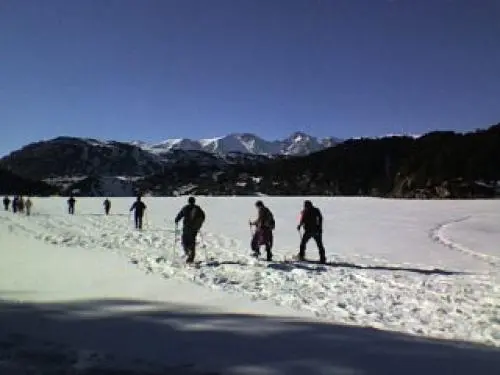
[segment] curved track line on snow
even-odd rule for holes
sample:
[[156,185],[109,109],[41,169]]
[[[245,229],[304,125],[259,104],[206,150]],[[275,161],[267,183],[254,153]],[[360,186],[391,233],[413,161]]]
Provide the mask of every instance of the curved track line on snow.
[[500,267],[500,258],[492,255],[482,253],[469,248],[468,247],[457,242],[446,236],[444,232],[455,224],[463,222],[469,220],[473,217],[470,215],[446,221],[439,224],[430,230],[429,235],[431,239],[435,242],[440,244],[450,249],[463,253],[481,260],[494,267]]

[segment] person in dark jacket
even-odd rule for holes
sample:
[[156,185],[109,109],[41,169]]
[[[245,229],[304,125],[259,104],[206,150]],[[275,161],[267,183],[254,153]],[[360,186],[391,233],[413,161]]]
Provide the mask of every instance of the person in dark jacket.
[[11,202],[9,197],[7,196],[5,196],[3,200],[4,207],[5,211],[8,211],[9,209],[10,202]]
[[180,210],[175,219],[176,231],[179,220],[183,219],[183,228],[181,240],[184,251],[187,257],[186,259],[186,263],[191,263],[194,261],[196,249],[196,237],[205,220],[205,212],[197,205],[194,197],[189,197],[187,205],[186,205]]
[[304,228],[304,232],[301,238],[300,248],[298,258],[300,260],[304,260],[307,241],[308,242],[312,237],[315,241],[319,251],[320,263],[324,264],[326,261],[325,251],[322,239],[323,221],[322,215],[319,209],[313,205],[311,201],[307,200],[304,203],[304,208],[301,214],[299,225],[296,227],[299,232],[302,226]]
[[72,194],[68,200],[67,199],[68,207],[68,213],[72,215],[74,214],[75,205],[76,201]]
[[13,213],[17,213],[18,209],[18,204],[19,198],[17,195],[13,197],[12,204],[12,211]]
[[18,197],[17,206],[18,212],[23,213],[24,213],[25,205],[25,204],[24,200],[22,196],[20,196]]
[[135,228],[138,229],[142,229],[143,223],[143,217],[146,209],[146,205],[141,201],[141,197],[142,196],[138,195],[136,200],[133,204],[130,209],[130,212],[134,211],[134,218]]
[[32,201],[31,200],[28,196],[25,202],[26,215],[29,216],[31,215],[31,209],[33,205]]
[[258,257],[260,254],[260,247],[264,244],[267,255],[267,260],[271,261],[273,256],[272,252],[273,242],[273,231],[275,228],[275,222],[274,217],[270,209],[264,205],[262,201],[258,200],[255,205],[258,211],[258,215],[256,220],[250,223],[251,226],[255,226],[256,228],[251,241],[251,247],[254,257]]
[[108,216],[110,211],[111,205],[111,203],[109,199],[107,198],[106,198],[103,204],[104,206],[106,216],[107,214]]

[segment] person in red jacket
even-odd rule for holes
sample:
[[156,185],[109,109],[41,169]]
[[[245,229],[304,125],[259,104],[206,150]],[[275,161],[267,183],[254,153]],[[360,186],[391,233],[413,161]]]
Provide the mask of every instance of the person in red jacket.
[[300,248],[298,256],[298,260],[305,260],[306,243],[312,238],[315,240],[319,251],[320,261],[322,264],[326,263],[326,258],[325,251],[322,239],[323,222],[323,218],[320,210],[312,204],[311,200],[306,200],[304,203],[304,208],[301,214],[299,224],[296,229],[300,231],[301,227],[304,227],[304,232],[301,238]]

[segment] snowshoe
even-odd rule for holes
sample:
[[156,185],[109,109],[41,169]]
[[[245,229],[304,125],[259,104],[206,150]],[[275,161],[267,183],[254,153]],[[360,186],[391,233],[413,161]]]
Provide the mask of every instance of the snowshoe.
[[305,256],[298,254],[293,256],[292,255],[291,260],[296,261],[305,261]]

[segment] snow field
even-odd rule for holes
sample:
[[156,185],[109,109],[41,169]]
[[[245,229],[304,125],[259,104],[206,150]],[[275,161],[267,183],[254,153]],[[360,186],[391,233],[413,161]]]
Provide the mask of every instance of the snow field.
[[264,375],[270,367],[285,366],[285,374],[294,374],[295,356],[270,364],[263,363],[262,353],[253,354],[247,348],[238,356],[227,355],[237,347],[248,345],[249,337],[261,337],[282,332],[295,333],[293,325],[297,321],[307,326],[308,314],[278,306],[265,301],[251,301],[243,296],[216,291],[182,280],[164,279],[159,275],[146,275],[134,265],[110,251],[77,247],[54,246],[26,236],[21,237],[0,225],[0,251],[2,258],[0,265],[0,375],[44,375],[65,374],[92,375],[115,374],[140,375],[180,375],[243,374],[238,367],[252,360]]
[[[265,300],[301,311],[307,311],[326,321],[371,327],[429,337],[464,340],[500,347],[500,291],[498,235],[500,231],[500,201],[400,201],[360,198],[311,198],[325,215],[324,238],[329,265],[304,264],[289,264],[278,261],[297,252],[299,238],[295,229],[297,217],[302,205],[303,198],[262,197],[263,201],[272,209],[276,219],[274,262],[255,261],[249,255],[250,233],[247,220],[255,215],[254,198],[197,198],[207,214],[207,221],[200,235],[197,260],[213,259],[197,268],[184,266],[179,243],[175,244],[173,217],[185,202],[184,198],[144,198],[149,208],[143,232],[134,230],[128,210],[134,199],[112,199],[112,216],[102,216],[102,199],[78,198],[75,217],[66,214],[65,198],[35,199],[34,214],[30,217],[0,213],[0,225],[7,226],[12,235],[31,238],[51,245],[112,252],[135,264],[147,273],[155,273],[172,280],[186,281],[237,295],[246,295],[255,300]],[[306,257],[313,259],[318,257],[315,243],[310,241]],[[156,262],[159,257],[167,258],[165,262]]]

